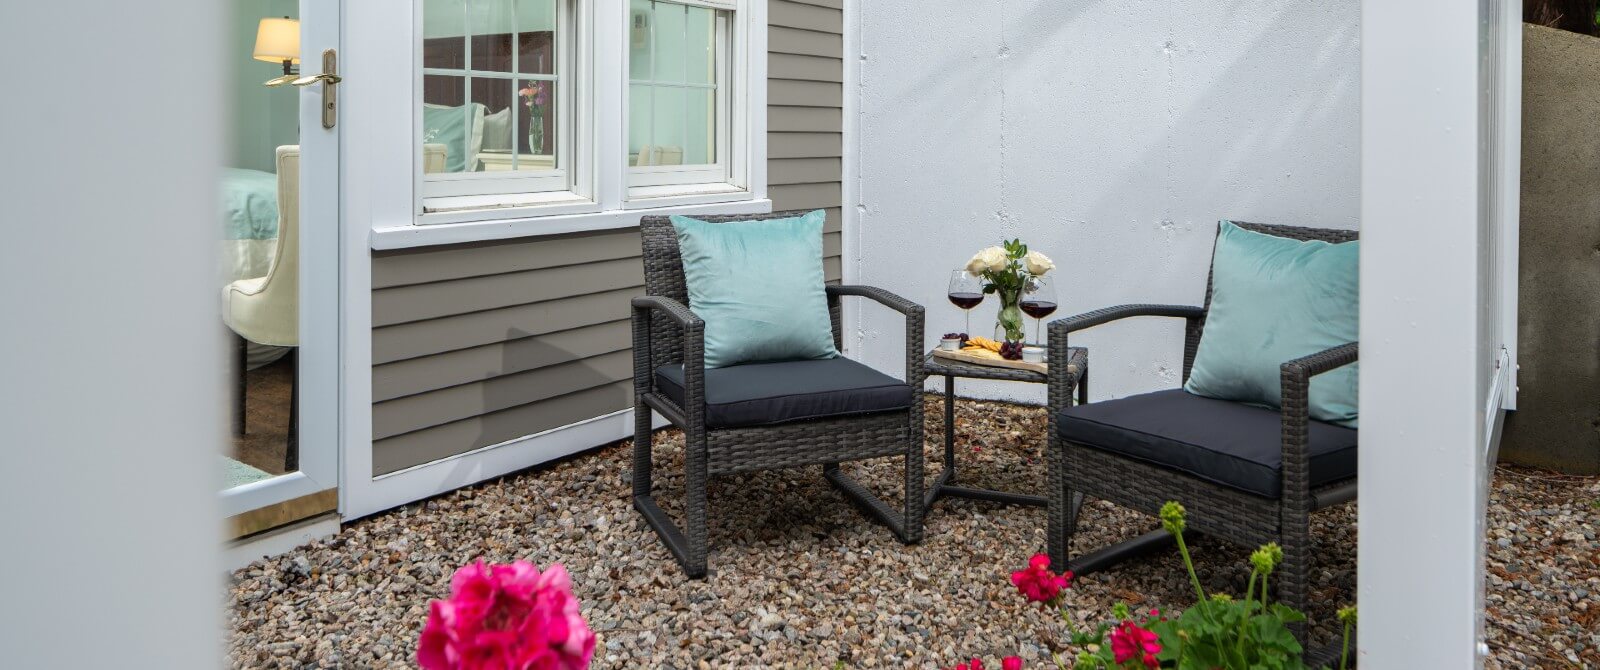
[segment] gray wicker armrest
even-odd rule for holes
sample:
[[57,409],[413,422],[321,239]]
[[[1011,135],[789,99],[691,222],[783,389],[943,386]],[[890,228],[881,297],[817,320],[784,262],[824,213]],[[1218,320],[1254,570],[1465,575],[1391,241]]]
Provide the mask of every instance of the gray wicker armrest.
[[1282,431],[1282,481],[1284,500],[1296,505],[1308,505],[1310,493],[1309,474],[1309,388],[1312,377],[1358,361],[1358,343],[1351,342],[1283,363],[1280,367]]
[[843,296],[856,296],[872,300],[904,315],[906,328],[906,370],[905,381],[915,389],[920,389],[925,375],[923,359],[925,312],[923,306],[881,288],[858,285],[829,285],[825,287],[829,298],[834,300]]
[[[1185,318],[1192,326],[1207,314],[1203,308],[1190,306],[1147,304],[1129,304],[1110,307],[1051,321],[1047,327],[1047,339],[1049,360],[1067,360],[1069,348],[1069,333],[1089,328],[1125,318],[1147,316]],[[1047,404],[1053,414],[1070,404],[1070,395],[1074,380],[1067,379],[1066,366],[1051,366],[1047,373],[1050,378]]]
[[1141,316],[1153,316],[1192,319],[1203,318],[1206,312],[1202,307],[1173,305],[1141,304],[1129,304],[1110,307],[1060,319],[1050,322],[1049,328],[1052,338],[1059,332],[1063,338],[1070,332],[1081,330],[1126,318]]
[[683,342],[684,390],[686,405],[682,409],[694,417],[704,417],[704,321],[680,302],[661,296],[642,296],[631,299],[635,389],[638,395],[649,392],[653,389],[655,364],[651,354],[651,312],[659,313],[681,329]]

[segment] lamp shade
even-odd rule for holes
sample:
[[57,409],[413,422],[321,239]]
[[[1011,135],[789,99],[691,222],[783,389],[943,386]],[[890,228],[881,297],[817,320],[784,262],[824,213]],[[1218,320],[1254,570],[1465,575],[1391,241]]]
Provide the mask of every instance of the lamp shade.
[[253,55],[253,59],[276,63],[288,60],[294,63],[299,63],[300,48],[299,43],[300,31],[297,19],[269,17],[260,20]]

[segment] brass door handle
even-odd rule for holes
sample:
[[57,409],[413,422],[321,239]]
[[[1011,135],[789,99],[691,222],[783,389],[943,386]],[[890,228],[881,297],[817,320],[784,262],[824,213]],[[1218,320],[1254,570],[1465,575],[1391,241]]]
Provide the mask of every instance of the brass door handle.
[[322,73],[309,76],[301,77],[292,81],[292,85],[299,87],[308,86],[320,82],[325,82],[330,85],[339,83],[343,80],[339,75],[328,73]]
[[304,87],[319,83],[323,85],[321,89],[322,99],[321,108],[322,124],[324,128],[331,129],[335,127],[337,120],[337,92],[336,85],[343,80],[337,73],[337,59],[336,50],[328,49],[323,52],[322,57],[323,73],[301,77],[290,82],[294,87]]

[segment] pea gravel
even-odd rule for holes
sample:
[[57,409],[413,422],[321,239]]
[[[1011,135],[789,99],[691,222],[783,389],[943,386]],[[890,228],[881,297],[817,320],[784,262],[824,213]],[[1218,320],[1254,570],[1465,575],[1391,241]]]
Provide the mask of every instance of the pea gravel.
[[[228,580],[226,654],[231,667],[408,668],[430,599],[446,596],[452,570],[471,560],[561,562],[571,571],[584,614],[599,637],[594,668],[818,667],[942,667],[972,656],[1022,655],[1034,669],[1046,665],[1053,641],[1065,638],[1061,624],[1014,593],[1007,576],[1044,546],[1045,510],[954,499],[941,500],[927,515],[926,541],[913,547],[899,544],[887,529],[866,519],[824,482],[816,468],[715,479],[710,494],[710,576],[688,581],[630,504],[629,445],[625,442],[353,522],[337,535],[238,570]],[[1599,666],[1600,546],[1596,540],[1600,478],[1567,478],[1526,470],[1500,470],[1490,510],[1489,668]],[[1019,491],[1042,491],[1043,409],[999,403],[962,401],[956,418],[962,483]],[[1143,608],[1180,608],[1192,598],[1175,551],[1135,560],[1077,581],[1067,600],[1078,622],[1103,620],[1118,600]],[[1351,504],[1315,515],[1313,636],[1331,641],[1333,609],[1354,599],[1355,506]],[[1243,592],[1247,550],[1200,538],[1190,544],[1206,589]],[[1152,530],[1154,520],[1093,501],[1085,510],[1078,548],[1098,546]],[[657,437],[656,497],[671,515],[680,512],[682,437],[674,430]],[[900,475],[899,464],[885,459],[844,466],[888,499]],[[937,475],[943,414],[936,396],[928,404],[927,476]]]

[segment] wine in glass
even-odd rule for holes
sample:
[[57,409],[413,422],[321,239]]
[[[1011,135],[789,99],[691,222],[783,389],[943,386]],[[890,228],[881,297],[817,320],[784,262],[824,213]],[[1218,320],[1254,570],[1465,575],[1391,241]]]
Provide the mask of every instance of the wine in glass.
[[981,303],[984,298],[981,277],[965,270],[952,271],[948,287],[948,297],[951,303],[966,312],[966,329],[963,333],[970,333],[970,311]]
[[1040,335],[1042,320],[1056,311],[1058,305],[1054,283],[1049,277],[1035,276],[1028,278],[1019,305],[1020,309],[1026,314],[1036,319],[1035,339],[1038,346],[1044,346],[1045,342],[1041,339]]

